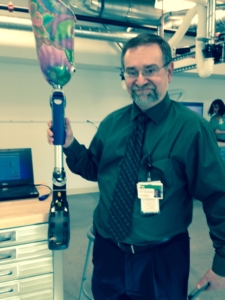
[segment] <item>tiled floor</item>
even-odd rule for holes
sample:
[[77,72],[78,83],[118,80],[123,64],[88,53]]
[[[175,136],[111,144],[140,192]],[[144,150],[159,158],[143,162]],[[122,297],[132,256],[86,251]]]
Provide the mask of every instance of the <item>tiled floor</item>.
[[[86,255],[88,241],[86,233],[92,222],[92,213],[98,201],[98,193],[94,193],[90,194],[86,194],[73,196],[68,196],[70,210],[71,224],[71,240],[69,249],[64,251],[64,300],[77,300],[78,298],[84,263]],[[191,267],[189,283],[189,291],[192,290],[197,282],[211,266],[213,254],[213,250],[211,241],[208,235],[208,229],[202,209],[200,201],[194,201],[194,213],[192,225],[190,226],[189,231],[191,239]],[[208,292],[204,292],[197,298],[194,300],[225,300],[225,290],[217,290],[219,291]],[[89,274],[91,274],[91,263],[89,266]],[[84,296],[82,300],[86,299]]]

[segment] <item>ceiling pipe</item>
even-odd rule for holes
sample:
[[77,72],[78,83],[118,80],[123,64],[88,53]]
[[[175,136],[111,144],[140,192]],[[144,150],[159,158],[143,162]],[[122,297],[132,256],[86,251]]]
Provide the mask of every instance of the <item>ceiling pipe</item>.
[[155,9],[155,0],[102,0],[64,0],[64,2],[68,2],[68,5],[70,5],[72,10],[76,15],[79,11],[83,14],[99,16],[110,19],[118,20],[122,20],[128,22],[133,22],[137,24],[144,24],[159,26],[159,19],[161,15],[161,9]]
[[207,31],[206,36],[208,40],[208,44],[209,44],[213,45],[215,42],[215,32],[216,14],[216,1],[214,0],[207,0],[207,16],[206,25]]
[[199,8],[198,13],[199,19],[197,33],[196,44],[196,48],[195,50],[196,54],[197,70],[200,77],[205,78],[211,76],[213,72],[214,66],[214,58],[211,52],[209,55],[205,55],[205,49],[208,49],[207,38],[206,26],[207,18],[207,10],[204,5],[198,4]]
[[[14,10],[16,12],[27,13],[29,12],[27,7],[13,7],[13,11],[12,9],[11,14]],[[0,4],[0,10],[10,11],[9,10],[8,5]]]
[[[118,42],[124,43],[128,41],[130,39],[138,35],[138,33],[126,32],[127,31],[109,32],[111,31],[104,32],[99,29],[99,27],[95,32],[90,26],[88,29],[84,29],[80,26],[76,25],[77,28],[75,28],[74,32],[77,37],[93,39],[97,40],[101,40],[115,42],[120,43]],[[0,16],[0,28],[17,30],[32,31],[32,24],[30,19],[19,18],[13,17],[4,16]],[[153,33],[157,31],[157,27],[155,26],[148,26],[146,29],[153,32]],[[165,32],[170,34],[174,34],[178,30],[166,30]],[[191,36],[195,36],[195,34],[190,34]]]
[[112,32],[108,31],[107,33],[103,32],[96,32],[90,29],[88,30],[83,30],[81,27],[80,29],[76,29],[74,30],[76,38],[77,37],[84,37],[90,39],[94,39],[107,41],[121,43],[125,43],[130,39],[137,36],[137,33],[127,32]]
[[165,23],[169,22],[171,17],[181,17],[185,16],[188,11],[188,9],[184,9],[186,10],[174,11],[172,11],[164,13],[161,17],[162,18],[159,18],[164,20],[164,24]]
[[[116,26],[126,27],[130,27],[138,29],[147,29],[150,27],[149,26],[141,24],[134,23],[130,21],[125,22],[125,21],[109,19],[87,15],[85,15],[75,14],[78,21],[82,21],[94,23],[111,25]],[[10,13],[13,18],[13,12],[16,12],[28,14],[28,18],[25,19],[30,19],[29,11],[27,7],[14,7],[13,11]],[[8,7],[9,6],[0,4],[0,10],[8,11]]]
[[199,18],[198,28],[197,28],[196,51],[196,56],[197,68],[199,76],[204,78],[208,77],[212,74],[213,70],[214,62],[214,58],[210,55],[209,55],[205,58],[204,53],[203,55],[203,50],[205,50],[206,32],[206,27],[207,13],[206,8],[202,0],[198,0],[195,2],[201,2],[203,3],[198,3],[191,9],[188,12],[183,20],[183,22],[177,31],[172,38],[168,41],[172,49],[177,47],[177,46],[185,34],[186,30],[188,29],[191,22],[195,15],[197,14]]
[[[182,21],[174,21],[173,17],[183,17],[188,11],[184,10],[168,12],[162,15],[160,11],[153,8],[155,0],[123,0],[125,1],[106,0],[102,1],[98,0],[91,0],[87,1],[81,0],[64,0],[65,3],[71,6],[77,6],[77,8],[71,7],[76,16],[78,21],[82,21],[119,26],[136,28],[139,29],[149,29],[156,31],[159,35],[163,36],[164,32],[173,34],[176,32]],[[196,36],[196,30],[197,24],[191,24],[185,35]],[[216,25],[220,26],[221,24],[225,25],[225,12],[224,15],[218,14],[218,18],[216,15]],[[28,8],[26,7],[14,7],[15,12],[29,13]],[[225,10],[225,4],[216,4],[216,10]],[[4,10],[8,11],[8,6],[0,4],[0,10]],[[78,13],[83,11],[87,14],[85,16]],[[169,25],[174,28],[168,28]],[[150,12],[154,10],[154,14]],[[105,16],[109,18],[102,18]],[[87,35],[90,35],[89,31]]]
[[[107,41],[116,42],[120,42],[124,43],[130,39],[138,35],[136,34],[138,33],[135,34],[131,32],[96,32],[90,29],[88,30],[83,30],[81,26],[80,25],[80,29],[76,29],[75,28],[74,33],[76,37],[83,37],[91,39],[103,40]],[[32,26],[31,19],[15,18],[3,16],[1,17],[0,18],[0,28],[9,29],[20,30],[32,32],[33,31]]]
[[[129,27],[134,29],[147,30],[151,30],[157,32],[159,26],[161,22],[160,18],[160,14],[151,15],[145,16],[145,19],[141,19],[141,15],[136,18],[126,18],[126,21],[123,21],[121,17],[119,20],[118,15],[115,19],[113,14],[109,15],[113,18],[111,19],[101,17],[97,17],[92,15],[85,15],[78,14],[73,8],[73,12],[74,12],[78,21],[91,22],[91,23],[104,24],[128,28]],[[14,12],[21,12],[27,14],[29,13],[28,8],[24,7],[14,7]],[[176,29],[164,29],[164,33],[173,34],[176,32]],[[185,36],[190,36],[194,37],[196,36],[195,32],[187,31]],[[8,11],[8,6],[0,4],[0,10]],[[6,28],[5,20],[4,22],[0,22],[0,28]],[[142,0],[142,4],[144,2],[149,3],[149,0]],[[92,34],[91,38],[97,38],[99,37]],[[157,21],[152,19],[153,15],[155,19],[157,15]],[[75,0],[75,2],[84,2],[79,0]],[[144,20],[145,22],[147,17],[147,23],[149,24],[144,24]],[[86,35],[90,36],[89,30]],[[15,25],[17,28],[15,29],[19,29],[19,23],[18,26]],[[11,12],[10,15],[13,17],[13,12]],[[178,11],[176,15],[180,15]],[[12,25],[9,25],[13,30]],[[133,7],[133,11],[135,10]],[[9,24],[12,22],[8,22]],[[125,1],[131,1],[127,0]],[[17,19],[20,20],[20,18]],[[68,5],[68,0],[67,3]],[[182,10],[181,13],[182,15]],[[134,16],[134,11],[133,14]],[[84,35],[84,30],[83,33]]]
[[[146,26],[151,25],[157,26],[157,34],[163,37],[165,31],[169,29],[166,25],[170,22],[174,26],[173,17],[183,17],[189,11],[186,9],[184,10],[168,12],[163,15],[159,9],[154,9],[154,14],[152,12],[155,2],[154,0],[123,0],[123,2],[119,0],[106,0],[102,1],[98,0],[91,0],[87,1],[83,0],[63,0],[68,2],[68,4],[77,6],[74,10],[75,15],[76,13],[76,9],[80,9],[87,14],[98,14],[101,9],[101,17],[106,17],[110,19],[119,20],[123,19],[129,22],[133,22],[136,24],[145,24]],[[225,11],[223,16],[218,16],[217,21],[216,18],[214,24],[220,26],[223,21],[225,24]],[[216,0],[215,3],[216,10],[225,10],[225,4],[220,4],[216,5]],[[190,24],[190,28],[188,29],[187,34],[192,30],[196,31],[197,24]],[[206,0],[194,0],[195,3],[200,4],[206,5]],[[178,27],[180,26],[182,21],[178,21],[177,26]]]
[[[201,4],[196,4],[194,7],[188,10],[184,18],[183,17],[183,21],[179,27],[177,31],[168,42],[172,48],[176,48],[177,46],[183,38],[190,25],[192,20],[196,14],[201,14],[202,20],[203,18],[205,23],[206,17],[203,16],[203,15],[201,7],[202,7]],[[204,36],[205,38],[205,35]]]
[[[174,17],[184,16],[186,14],[187,10],[183,10],[181,11],[169,12],[165,13],[162,17],[164,18],[164,28],[167,29],[170,27],[176,29],[181,25],[182,21],[183,20],[174,20]],[[215,23],[214,21],[215,27],[215,31],[217,28],[219,29],[221,25],[225,26],[225,4],[218,4],[216,5],[215,6],[215,11],[224,11],[223,14],[218,14],[218,15],[215,13]],[[191,23],[188,30],[191,31],[195,31],[197,26],[198,26],[198,21],[196,21]]]
[[159,20],[159,24],[157,30],[157,34],[163,38],[164,38],[165,24],[167,22],[168,22],[169,17],[174,16],[172,17],[177,16],[184,16],[187,12],[189,10],[183,10],[181,11],[169,12],[162,14],[162,15]]
[[[82,37],[92,39],[101,40],[105,40],[119,43],[123,43],[131,38],[136,36],[137,34],[129,32],[103,32],[100,30],[96,31],[91,28],[87,29],[89,30],[84,29],[80,25],[79,29],[75,28],[75,35],[78,37]],[[0,28],[13,29],[19,30],[32,31],[32,27],[30,19],[26,19],[2,16],[0,19]],[[160,20],[160,24],[164,24],[170,16],[180,16],[187,12],[187,10],[183,10],[176,12],[170,12],[165,14],[161,16]],[[164,28],[160,28],[155,26],[151,26],[143,27],[140,28],[144,29],[148,28],[148,30],[156,31],[158,28],[158,33],[164,34]],[[174,34],[178,30],[169,31],[165,29],[165,32]],[[0,4],[0,9],[4,7],[6,10],[6,6]],[[103,20],[98,18],[97,22],[101,23]],[[21,8],[23,12],[27,8]],[[130,23],[126,23],[126,26],[130,26]],[[222,5],[217,6],[221,9]],[[84,18],[89,18],[88,16],[84,16]],[[125,26],[124,22],[122,26]],[[28,8],[27,11],[28,13]],[[97,18],[92,18],[95,19]],[[215,20],[214,23],[215,25]]]
[[0,19],[0,28],[9,29],[19,30],[26,31],[32,31],[32,24],[30,19],[25,19],[21,18],[11,17],[1,16]]

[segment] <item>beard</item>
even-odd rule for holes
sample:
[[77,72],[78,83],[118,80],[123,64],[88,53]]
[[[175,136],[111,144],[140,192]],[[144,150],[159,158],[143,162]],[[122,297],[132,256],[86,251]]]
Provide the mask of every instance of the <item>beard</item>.
[[134,85],[131,89],[131,97],[134,103],[141,109],[145,109],[145,110],[151,107],[156,102],[159,100],[161,100],[162,96],[161,93],[158,92],[156,86],[155,86],[147,84],[140,87],[139,87],[136,85]]

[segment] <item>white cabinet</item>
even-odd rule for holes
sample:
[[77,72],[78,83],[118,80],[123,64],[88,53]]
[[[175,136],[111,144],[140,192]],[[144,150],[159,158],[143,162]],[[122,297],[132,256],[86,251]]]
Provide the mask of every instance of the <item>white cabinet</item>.
[[44,258],[21,261],[22,262],[8,263],[4,264],[0,266],[0,283],[17,279],[31,277],[29,276],[34,276],[38,275],[45,274],[53,273],[53,268],[52,257],[44,257]]
[[47,224],[41,224],[37,225],[34,225],[19,227],[7,229],[0,230],[0,248],[8,246],[11,246],[21,244],[29,243],[39,241],[46,241],[47,237],[47,232],[48,228]]
[[[34,277],[25,278],[13,281],[5,282],[0,284],[0,299],[7,299],[7,300],[13,297],[14,296],[25,296],[28,294],[36,292],[36,293],[43,290],[53,289],[53,274],[47,274],[49,275],[32,276]],[[53,296],[52,298],[49,299],[53,299]],[[36,299],[39,300],[41,299]]]
[[48,224],[39,224],[0,230],[0,299],[9,300],[63,300],[63,294],[62,290],[55,290],[56,285],[60,289],[62,289],[62,274],[59,274],[58,278],[53,269],[62,270],[62,261],[55,261],[56,259],[61,260],[61,253],[56,254],[48,249],[47,236]]
[[53,298],[53,293],[52,289],[49,290],[41,291],[33,293],[31,293],[19,296],[20,297],[10,297],[6,299],[8,300],[52,300]]

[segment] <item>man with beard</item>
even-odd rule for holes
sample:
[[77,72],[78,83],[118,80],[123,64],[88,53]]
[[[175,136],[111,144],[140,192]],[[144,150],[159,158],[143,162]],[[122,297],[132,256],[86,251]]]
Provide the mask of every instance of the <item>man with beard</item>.
[[[127,89],[134,103],[109,114],[101,123],[88,149],[75,139],[68,119],[66,119],[66,139],[64,150],[70,170],[88,180],[98,181],[100,196],[99,202],[94,212],[93,226],[95,235],[93,254],[93,266],[92,289],[95,300],[124,300],[128,299],[139,300],[186,300],[189,274],[189,238],[187,229],[192,220],[193,197],[202,201],[215,251],[212,267],[197,284],[198,288],[209,282],[209,290],[225,287],[225,170],[212,129],[207,121],[181,104],[170,99],[168,93],[168,86],[172,79],[173,65],[170,46],[165,40],[153,34],[141,34],[126,43],[122,51],[121,61]],[[48,140],[51,145],[54,139],[52,131],[48,129]],[[154,197],[154,188],[161,190],[160,197]]]

